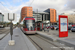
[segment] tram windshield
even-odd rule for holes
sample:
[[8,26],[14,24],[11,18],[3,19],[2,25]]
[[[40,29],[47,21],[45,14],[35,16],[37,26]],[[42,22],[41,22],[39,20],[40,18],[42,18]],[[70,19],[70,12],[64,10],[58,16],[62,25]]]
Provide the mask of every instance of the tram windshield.
[[30,31],[31,30],[34,28],[35,28],[35,20],[25,20],[24,23],[27,29],[28,27]]
[[27,28],[32,27],[36,26],[35,25],[35,20],[25,20]]

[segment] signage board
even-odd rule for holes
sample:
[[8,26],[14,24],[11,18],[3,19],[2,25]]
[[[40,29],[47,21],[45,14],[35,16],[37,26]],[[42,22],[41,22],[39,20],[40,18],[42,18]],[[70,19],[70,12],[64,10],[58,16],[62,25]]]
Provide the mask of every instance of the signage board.
[[59,15],[59,37],[67,37],[68,35],[68,17],[64,15]]

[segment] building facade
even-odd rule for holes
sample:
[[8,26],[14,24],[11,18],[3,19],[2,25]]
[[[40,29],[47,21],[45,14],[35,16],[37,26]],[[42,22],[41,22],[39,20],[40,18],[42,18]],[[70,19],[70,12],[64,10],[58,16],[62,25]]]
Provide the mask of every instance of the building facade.
[[65,15],[68,16],[68,23],[75,23],[75,14],[70,14],[64,13],[61,15]]
[[21,19],[22,21],[24,17],[32,17],[33,16],[33,12],[32,7],[23,7],[21,10]]
[[38,14],[33,14],[33,18],[35,19],[35,22],[42,21],[42,15]]
[[[53,24],[57,23],[56,18],[56,10],[54,9],[48,9],[43,12],[37,12],[39,13],[35,12],[33,14],[34,19],[35,17],[36,22],[41,21],[46,25],[46,23],[49,27],[49,25],[53,25]],[[46,22],[49,21],[48,23]]]
[[33,13],[33,17],[34,17],[36,22],[41,21],[49,20],[49,15],[48,17],[49,13],[43,12],[37,12],[39,13],[35,12]]
[[45,21],[49,21],[49,23],[56,23],[57,22],[56,19],[56,10],[54,9],[48,8],[50,9],[48,9],[43,12],[34,12],[32,9],[32,7],[23,7],[21,10],[21,21],[22,21],[24,17],[34,17],[35,18],[35,22],[43,21],[41,22]]
[[56,10],[54,9],[50,9],[52,8],[46,10],[43,12],[48,12],[49,14],[50,19],[50,23],[56,23],[57,22],[56,19]]
[[0,22],[3,22],[4,20],[4,16],[1,12],[0,14]]
[[43,23],[43,27],[50,26],[50,18],[49,20],[50,16],[49,18],[49,13],[45,12],[37,12],[39,13],[35,12],[33,14],[34,19],[35,17],[35,22],[42,22]]

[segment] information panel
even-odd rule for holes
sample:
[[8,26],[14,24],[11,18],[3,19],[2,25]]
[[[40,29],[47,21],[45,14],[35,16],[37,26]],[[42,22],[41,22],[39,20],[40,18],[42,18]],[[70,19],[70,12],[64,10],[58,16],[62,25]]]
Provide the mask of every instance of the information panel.
[[60,18],[61,28],[61,32],[66,31],[67,31],[67,18]]
[[68,17],[63,15],[59,15],[59,37],[67,37],[68,35]]

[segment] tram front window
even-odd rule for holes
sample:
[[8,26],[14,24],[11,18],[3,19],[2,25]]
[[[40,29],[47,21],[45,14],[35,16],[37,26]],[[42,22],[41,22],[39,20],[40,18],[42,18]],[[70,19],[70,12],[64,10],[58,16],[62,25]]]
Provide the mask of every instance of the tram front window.
[[34,30],[35,26],[35,20],[25,20],[27,28],[29,29],[27,30]]

